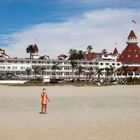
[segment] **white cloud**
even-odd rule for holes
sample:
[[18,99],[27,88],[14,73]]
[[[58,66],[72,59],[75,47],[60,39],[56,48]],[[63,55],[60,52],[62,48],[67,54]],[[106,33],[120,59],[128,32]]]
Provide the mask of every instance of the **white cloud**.
[[[47,54],[52,58],[56,58],[59,54],[63,53],[67,54],[70,48],[80,49],[84,50],[89,44],[93,46],[95,52],[100,52],[104,48],[110,51],[114,51],[113,50],[117,41],[117,47],[120,52],[126,47],[126,40],[129,33],[132,28],[135,32],[139,40],[140,40],[140,26],[140,10],[124,9],[105,9],[103,10],[97,10],[85,13],[79,17],[75,17],[69,20],[62,23],[45,23],[31,26],[27,28],[23,29],[19,32],[8,35],[9,40],[8,41],[8,46],[6,46],[6,51],[9,55],[13,56],[22,57],[27,57],[30,55],[26,54],[26,47],[30,44],[38,43],[37,44],[39,47],[40,52],[39,53],[40,55]],[[137,24],[135,26],[131,21],[132,19],[136,20]]]

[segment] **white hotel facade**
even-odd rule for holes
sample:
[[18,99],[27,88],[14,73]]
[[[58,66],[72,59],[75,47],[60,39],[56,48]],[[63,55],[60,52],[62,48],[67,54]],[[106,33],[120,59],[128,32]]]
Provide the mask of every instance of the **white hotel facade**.
[[[55,59],[49,60],[31,59],[14,59],[11,58],[7,59],[0,59],[0,76],[3,77],[4,75],[11,74],[14,76],[22,77],[26,78],[25,77],[29,76],[31,77],[35,75],[33,68],[35,66],[37,66],[42,67],[42,66],[46,67],[46,69],[41,76],[48,76],[50,79],[54,77],[54,76],[59,79],[71,78],[72,76],[72,68],[70,60],[59,60]],[[78,65],[79,65],[84,68],[84,72],[85,73],[81,74],[81,78],[86,78],[86,73],[88,73],[90,68],[92,67],[93,71],[94,71],[99,68],[103,68],[103,69],[107,67],[110,68],[110,66],[114,67],[116,69],[122,66],[121,65],[121,64],[122,63],[111,60],[93,61],[81,60],[83,61],[78,61]],[[58,70],[52,70],[52,66],[56,64],[58,64],[58,65],[60,69]],[[30,75],[27,74],[27,69],[31,69],[31,73]],[[78,75],[74,74],[74,77],[78,77]],[[77,70],[78,69],[73,70],[76,72]]]

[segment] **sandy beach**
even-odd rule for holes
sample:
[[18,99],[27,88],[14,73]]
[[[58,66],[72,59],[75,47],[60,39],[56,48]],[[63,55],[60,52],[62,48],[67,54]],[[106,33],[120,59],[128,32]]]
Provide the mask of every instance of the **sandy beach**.
[[41,108],[40,103],[40,93],[43,87],[31,86],[33,87],[24,87],[8,86],[0,85],[0,136],[0,140],[42,140],[46,139],[51,140],[140,140],[140,86],[119,86],[97,87],[93,87],[87,86],[83,87],[65,86],[50,86],[46,87],[49,96],[52,102],[48,104],[48,114],[44,115],[39,113]]

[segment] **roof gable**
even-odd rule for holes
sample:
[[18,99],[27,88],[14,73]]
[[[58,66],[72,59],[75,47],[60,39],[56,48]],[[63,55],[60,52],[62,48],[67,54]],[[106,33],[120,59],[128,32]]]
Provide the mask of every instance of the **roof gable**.
[[140,63],[140,48],[136,45],[138,44],[128,44],[127,46],[120,56],[118,60],[119,61],[123,62],[124,63]]

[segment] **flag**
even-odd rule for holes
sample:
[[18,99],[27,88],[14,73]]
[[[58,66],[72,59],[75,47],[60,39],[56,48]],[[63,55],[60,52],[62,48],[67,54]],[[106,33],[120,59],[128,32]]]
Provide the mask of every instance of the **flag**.
[[136,24],[136,21],[134,20],[131,21]]

